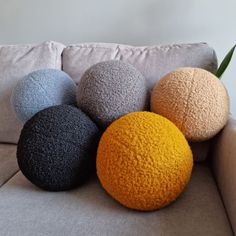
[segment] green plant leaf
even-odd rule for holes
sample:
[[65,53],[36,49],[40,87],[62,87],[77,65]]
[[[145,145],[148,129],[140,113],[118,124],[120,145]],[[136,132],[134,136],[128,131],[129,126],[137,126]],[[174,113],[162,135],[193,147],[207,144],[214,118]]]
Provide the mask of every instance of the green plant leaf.
[[223,74],[227,68],[232,58],[234,51],[236,47],[236,45],[233,46],[233,47],[227,54],[221,63],[216,73],[216,76],[220,79]]

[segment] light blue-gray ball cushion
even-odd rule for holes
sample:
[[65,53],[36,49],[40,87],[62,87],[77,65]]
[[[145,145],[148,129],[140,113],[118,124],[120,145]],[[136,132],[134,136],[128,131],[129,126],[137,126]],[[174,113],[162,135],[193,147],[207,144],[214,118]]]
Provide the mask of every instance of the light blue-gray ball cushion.
[[60,70],[52,69],[44,69],[42,70],[38,70],[31,73],[18,82],[16,86],[13,90],[11,98],[11,103],[14,110],[18,119],[24,123],[28,120],[35,114],[40,111],[51,106],[66,104],[70,105],[76,103],[76,85],[74,81],[64,72]]
[[95,121],[101,127],[105,128],[112,122],[122,116],[131,112],[146,110],[148,103],[148,91],[145,78],[135,67],[127,63],[120,61],[111,60],[111,61],[100,62],[94,65],[87,70],[82,77],[78,85],[77,92],[77,105]]

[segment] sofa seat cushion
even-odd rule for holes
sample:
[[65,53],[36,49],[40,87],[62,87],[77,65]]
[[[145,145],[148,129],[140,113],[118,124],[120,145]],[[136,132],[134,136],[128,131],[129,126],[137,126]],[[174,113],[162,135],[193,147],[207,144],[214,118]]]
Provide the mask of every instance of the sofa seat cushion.
[[211,173],[207,167],[203,165],[196,165],[190,182],[186,190],[176,202],[161,210],[147,213],[130,210],[125,208],[109,197],[101,187],[98,181],[95,177],[83,186],[75,190],[66,192],[45,192],[32,185],[20,172],[18,173],[0,189],[0,235],[19,235],[23,236],[30,235],[113,235],[164,235],[166,236],[179,235],[183,236],[188,235],[226,236],[233,235],[221,200]]
[[0,144],[0,187],[7,181],[19,170],[16,158],[16,145],[4,144]]

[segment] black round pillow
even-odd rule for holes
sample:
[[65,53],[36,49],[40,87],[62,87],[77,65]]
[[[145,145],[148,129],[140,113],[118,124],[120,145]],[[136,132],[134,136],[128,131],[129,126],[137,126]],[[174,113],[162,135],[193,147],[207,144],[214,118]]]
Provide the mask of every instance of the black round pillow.
[[69,105],[60,105],[47,108],[39,112],[26,122],[22,130],[19,140],[17,150],[17,158],[20,169],[25,176],[35,185],[43,189],[51,191],[61,191],[73,188],[83,183],[95,169],[96,157],[96,151],[100,136],[99,130],[95,123],[85,114],[77,108]]

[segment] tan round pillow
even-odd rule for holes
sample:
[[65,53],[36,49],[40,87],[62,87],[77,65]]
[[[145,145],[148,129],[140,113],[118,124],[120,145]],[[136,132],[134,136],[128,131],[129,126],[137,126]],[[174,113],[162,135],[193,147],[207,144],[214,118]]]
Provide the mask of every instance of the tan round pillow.
[[228,120],[229,112],[229,99],[227,91],[221,81],[213,74],[205,70],[197,68],[180,68],[163,77],[156,85],[152,91],[151,100],[151,111],[164,116],[173,122],[184,134],[189,141],[203,141],[209,139],[218,133],[224,126]]

